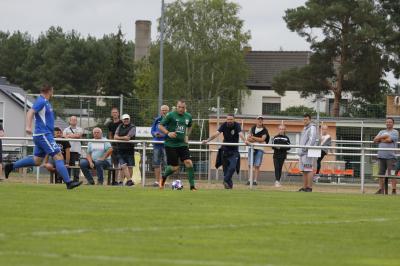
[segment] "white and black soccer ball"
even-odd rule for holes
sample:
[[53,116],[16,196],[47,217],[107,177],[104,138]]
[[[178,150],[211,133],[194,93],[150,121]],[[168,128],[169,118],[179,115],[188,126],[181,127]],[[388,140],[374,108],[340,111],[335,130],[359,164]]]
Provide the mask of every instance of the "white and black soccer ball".
[[183,189],[183,185],[181,180],[176,180],[172,182],[171,186],[172,190],[181,190]]

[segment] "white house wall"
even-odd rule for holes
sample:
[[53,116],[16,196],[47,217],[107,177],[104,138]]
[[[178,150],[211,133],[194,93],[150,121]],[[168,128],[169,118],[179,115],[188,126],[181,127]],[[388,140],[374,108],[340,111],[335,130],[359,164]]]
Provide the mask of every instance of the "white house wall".
[[[300,97],[300,93],[296,91],[287,91],[285,96],[280,96],[275,92],[271,90],[251,90],[251,95],[243,95],[242,108],[242,114],[247,115],[257,115],[262,113],[263,97],[281,97],[281,111],[286,109],[289,107],[304,105],[305,106],[316,109],[316,103],[312,101],[316,98],[312,97],[304,99]],[[326,106],[325,101],[321,101],[320,110],[326,110]]]
[[[13,100],[7,96],[0,92],[0,102],[4,102],[5,105],[4,110],[4,115],[3,124],[5,136],[10,137],[24,137],[25,129],[25,116],[23,108],[19,105]],[[2,144],[8,144],[12,143],[13,144],[17,143],[22,144],[25,142],[13,140],[11,141],[4,140]],[[4,150],[14,150],[16,147],[9,147],[5,145],[3,147]]]

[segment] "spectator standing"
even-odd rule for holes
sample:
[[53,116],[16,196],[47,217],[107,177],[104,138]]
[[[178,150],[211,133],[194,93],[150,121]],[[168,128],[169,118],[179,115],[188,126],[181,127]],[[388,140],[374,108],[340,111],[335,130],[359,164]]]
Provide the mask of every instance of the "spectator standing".
[[[153,145],[153,165],[156,181],[154,184],[154,186],[158,187],[162,180],[161,179],[161,164],[163,164],[165,168],[167,164],[166,159],[166,155],[164,143],[159,143]],[[166,116],[169,111],[169,107],[166,105],[162,105],[160,108],[160,116],[156,117],[154,121],[151,128],[151,132],[154,141],[162,141],[164,142],[165,138],[165,134],[164,134],[160,131],[158,127],[163,118]]]
[[[222,163],[223,167],[224,179],[223,184],[225,189],[233,189],[233,184],[232,177],[239,164],[240,167],[240,155],[238,150],[238,146],[222,146],[219,151],[222,152]],[[203,144],[205,144],[219,136],[222,133],[224,137],[223,143],[239,143],[239,136],[243,142],[247,142],[243,135],[242,130],[240,124],[236,122],[233,114],[228,114],[225,122],[221,125],[217,131],[206,140],[203,141]]]
[[[80,167],[84,175],[88,182],[88,185],[94,185],[95,183],[92,176],[90,169],[96,169],[96,172],[98,180],[98,185],[103,185],[104,179],[103,169],[108,169],[111,165],[111,161],[110,157],[112,153],[112,145],[108,142],[89,142],[87,152],[86,158],[81,159],[80,163]],[[103,137],[101,128],[97,127],[93,129],[93,136],[95,140],[102,140],[100,139],[107,140]]]
[[[314,162],[313,157],[308,157],[308,148],[299,148],[299,163],[300,169],[303,173],[303,187],[298,190],[304,192],[312,192],[313,163]],[[316,142],[316,126],[311,121],[311,117],[309,114],[305,114],[303,119],[304,127],[301,133],[300,141],[300,145],[305,146],[314,146]]]
[[[83,134],[83,129],[77,126],[77,121],[78,121],[76,116],[71,116],[69,120],[69,126],[63,130],[63,135],[65,138],[76,139],[81,139]],[[78,163],[80,159],[81,151],[81,142],[79,141],[70,141],[71,148],[70,151],[70,159],[69,166],[77,166]],[[73,176],[74,181],[78,181],[79,179],[79,174],[80,170],[78,169],[72,169]],[[69,168],[69,173],[71,173],[70,169]]]
[[[249,134],[247,138],[247,143],[258,144],[264,144],[269,142],[270,137],[267,128],[263,124],[263,116],[258,116],[255,125],[250,129]],[[253,185],[258,185],[257,181],[259,177],[260,167],[262,163],[263,159],[264,151],[264,147],[258,146],[253,146],[253,162],[250,161],[251,156],[250,155],[250,148],[248,153],[249,165],[249,170],[252,163],[254,167],[253,172],[254,172],[253,179]],[[247,185],[250,185],[250,178],[247,183]]]
[[[120,142],[122,143],[117,143],[117,155],[119,164],[121,168],[121,173],[119,183],[122,186],[124,178],[127,178],[126,186],[133,186],[134,184],[132,177],[132,169],[135,165],[134,158],[134,143]],[[115,140],[120,140],[125,141],[134,140],[136,133],[136,128],[131,122],[129,114],[122,114],[122,123],[117,128],[114,137]]]
[[[118,108],[114,107],[111,110],[111,115],[112,119],[111,121],[107,123],[108,133],[108,139],[113,140],[114,140],[114,137],[116,130],[121,123],[122,125],[122,121],[120,118],[120,114]],[[112,149],[113,151],[111,157],[111,161],[114,168],[118,167],[117,147],[117,143],[113,142],[111,143]]]
[[[274,151],[273,158],[275,173],[275,184],[274,182],[275,187],[281,187],[281,183],[280,182],[282,174],[282,169],[287,156],[287,151],[291,149],[290,148],[282,147],[271,147]],[[284,124],[280,124],[278,128],[279,132],[272,140],[272,144],[279,145],[290,145],[290,140],[286,134],[286,128]]]
[[[378,146],[380,148],[397,148],[397,142],[399,138],[399,133],[394,127],[394,119],[389,116],[386,120],[386,129],[380,131],[374,139],[374,143],[379,143]],[[394,169],[394,165],[396,162],[396,155],[394,150],[379,150],[378,153],[379,171],[379,175],[385,175],[387,170],[389,176],[392,169]],[[384,194],[384,178],[379,178],[379,189],[375,194]],[[397,182],[396,178],[391,180],[392,186],[392,194],[396,194],[396,188]]]
[[331,137],[328,133],[328,126],[326,125],[322,125],[321,128],[320,145],[318,146],[322,146],[327,147],[322,149],[321,150],[321,155],[317,160],[317,168],[316,175],[314,179],[318,179],[321,167],[321,162],[326,155],[328,154],[329,150],[328,146],[329,147],[330,147],[332,142]]

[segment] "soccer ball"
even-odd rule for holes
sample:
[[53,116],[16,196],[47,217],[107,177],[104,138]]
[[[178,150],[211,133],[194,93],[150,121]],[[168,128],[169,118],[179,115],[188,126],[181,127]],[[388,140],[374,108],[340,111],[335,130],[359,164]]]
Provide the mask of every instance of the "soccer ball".
[[172,190],[181,190],[183,189],[183,185],[181,180],[176,180],[172,182],[171,186]]

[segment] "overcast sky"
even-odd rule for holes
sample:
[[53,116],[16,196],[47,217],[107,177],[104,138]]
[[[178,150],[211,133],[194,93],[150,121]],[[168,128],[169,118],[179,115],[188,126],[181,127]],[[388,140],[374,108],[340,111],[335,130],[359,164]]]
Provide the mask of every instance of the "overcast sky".
[[[160,16],[161,10],[161,0],[0,0],[0,31],[14,31],[18,30],[29,33],[36,38],[41,32],[45,32],[50,26],[60,26],[66,31],[76,30],[84,36],[90,35],[102,38],[103,34],[115,33],[120,24],[127,40],[134,40],[134,26],[136,20],[152,20],[152,40],[156,39],[157,20]],[[286,51],[300,51],[309,50],[309,45],[301,37],[287,29],[286,24],[282,18],[286,9],[293,8],[303,5],[307,0],[232,0],[241,6],[239,17],[245,21],[245,30],[250,30],[252,37],[250,41],[253,50],[277,50],[281,48]],[[389,80],[391,84],[397,81],[390,75]],[[165,0],[166,4],[173,0]]]
[[[127,40],[134,40],[134,21],[139,20],[152,20],[152,40],[156,38],[157,19],[161,12],[161,0],[0,0],[0,31],[26,31],[35,37],[44,32],[51,26],[56,25],[61,26],[65,31],[76,30],[85,36],[89,34],[101,38],[104,34],[115,33],[120,23]],[[281,47],[285,50],[308,50],[309,45],[295,33],[288,31],[282,17],[286,8],[293,8],[304,4],[305,0],[232,0],[241,6],[239,17],[245,21],[245,29],[250,30],[252,37],[250,44],[254,50],[277,50]],[[166,0],[166,4],[172,1]]]

